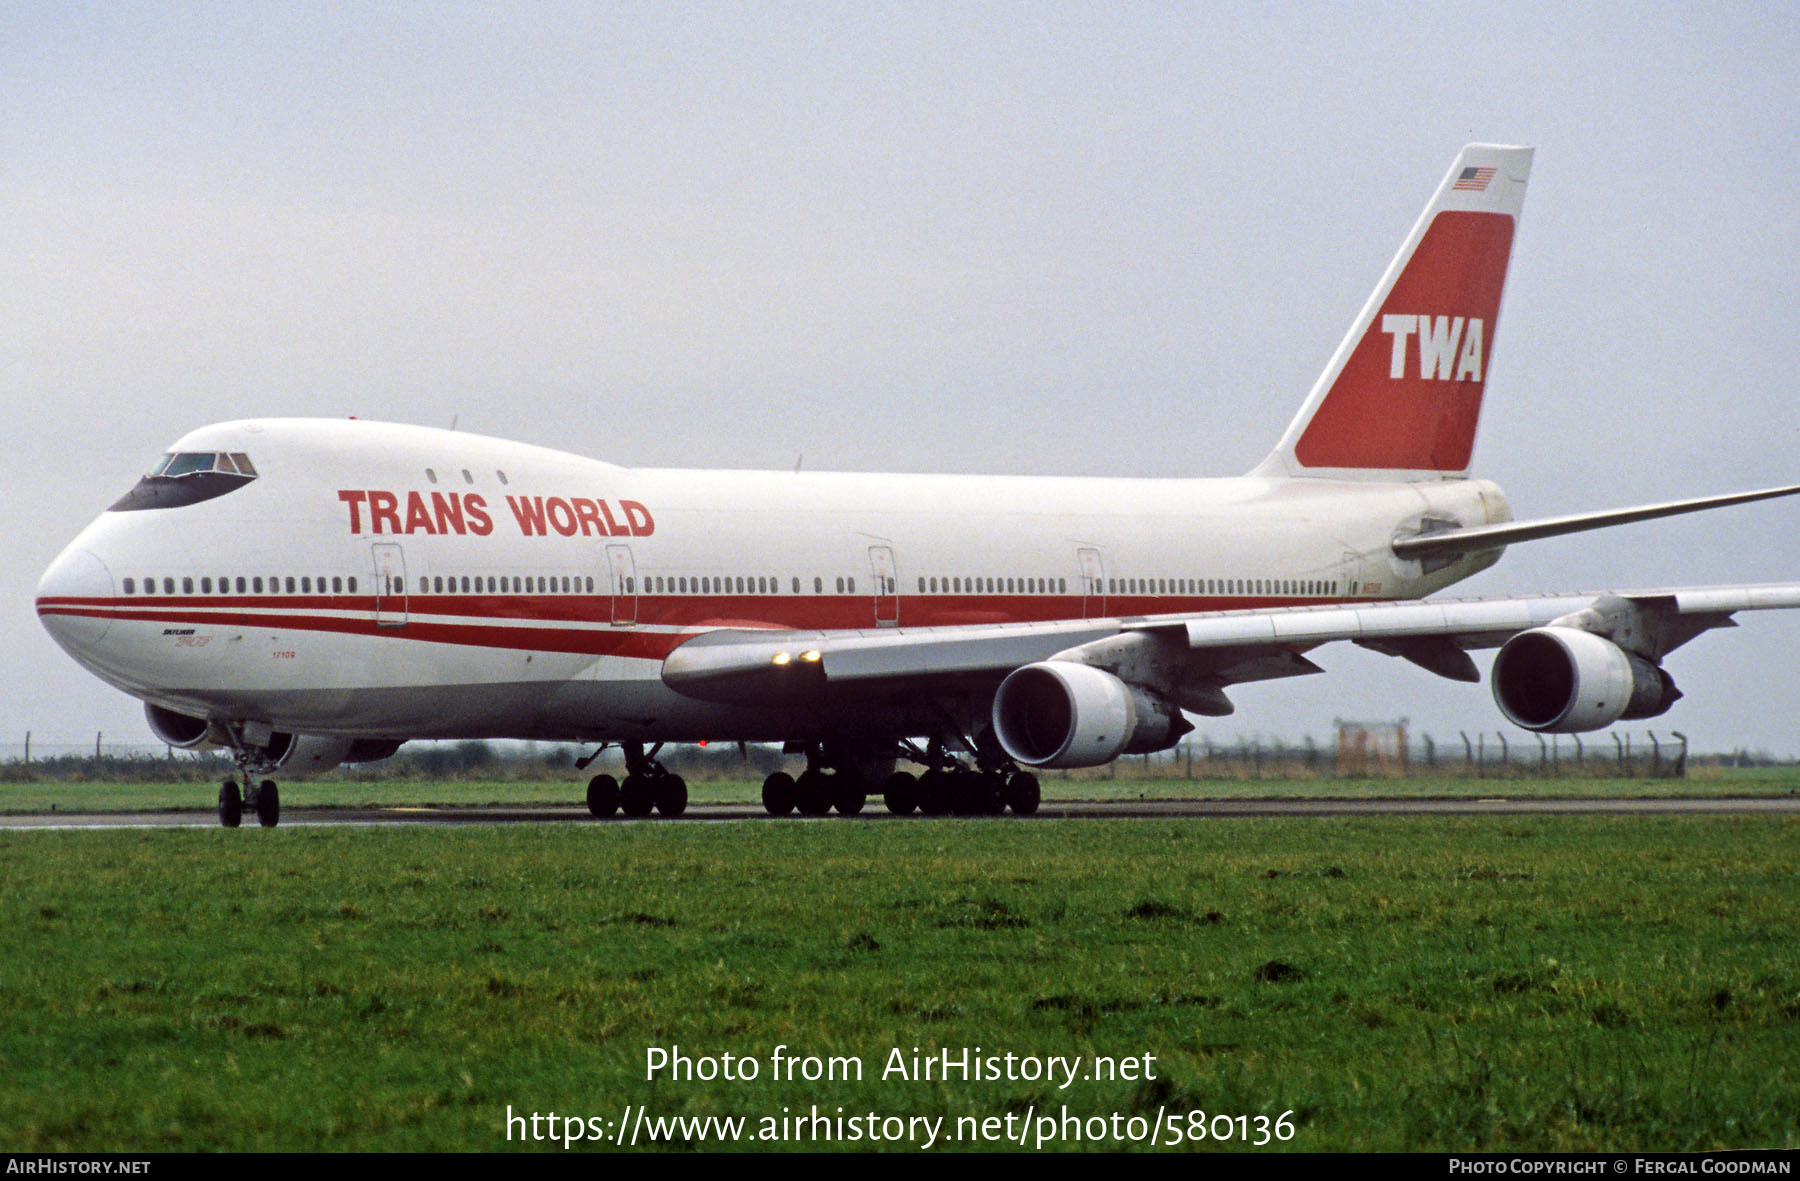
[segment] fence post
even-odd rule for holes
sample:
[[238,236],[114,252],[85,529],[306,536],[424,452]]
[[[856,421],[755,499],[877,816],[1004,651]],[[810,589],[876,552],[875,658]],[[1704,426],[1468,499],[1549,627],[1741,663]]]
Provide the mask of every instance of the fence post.
[[30,750],[32,733],[28,730],[25,736],[24,757],[24,764],[28,767],[31,760],[31,754]]
[[1502,754],[1500,776],[1505,779],[1510,773],[1510,753],[1508,744],[1503,732],[1496,732]]
[[1688,745],[1687,737],[1682,732],[1672,732],[1675,738],[1679,740],[1681,744],[1680,754],[1677,756],[1674,777],[1684,779]]
[[1647,731],[1648,735],[1653,747],[1652,772],[1651,778],[1662,778],[1661,768],[1660,745],[1653,731]]
[[1616,760],[1619,767],[1621,777],[1628,777],[1625,767],[1626,763],[1625,749],[1619,735],[1615,732],[1610,732],[1610,736],[1615,744]]
[[98,731],[96,735],[95,752],[95,758],[97,762],[101,757],[102,733]]

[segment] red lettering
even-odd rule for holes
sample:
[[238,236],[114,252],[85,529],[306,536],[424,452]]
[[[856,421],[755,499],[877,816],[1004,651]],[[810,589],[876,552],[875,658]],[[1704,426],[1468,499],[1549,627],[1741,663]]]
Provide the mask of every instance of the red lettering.
[[643,504],[633,501],[621,501],[621,507],[630,525],[630,533],[635,536],[650,536],[654,531],[655,525],[650,513]]
[[484,499],[478,494],[469,494],[462,499],[463,510],[467,515],[469,532],[479,536],[488,536],[493,531],[493,523],[487,512]]
[[441,493],[433,492],[431,496],[435,514],[436,532],[440,534],[454,533],[461,535],[465,533],[465,527],[461,502],[458,494],[451,494],[447,497]]
[[545,534],[545,512],[542,497],[526,498],[519,498],[508,495],[506,500],[513,513],[522,533],[527,536],[541,536]]
[[368,495],[371,523],[371,531],[376,534],[382,533],[382,522],[387,522],[390,527],[388,531],[396,534],[403,531],[397,514],[398,498],[392,493],[381,491],[371,491]]
[[415,491],[408,494],[408,507],[406,525],[406,532],[410,534],[419,531],[429,534],[436,534],[431,518],[423,497]]
[[360,514],[361,505],[367,500],[368,492],[360,490],[340,490],[337,495],[339,500],[349,506],[350,522],[350,530],[354,535],[362,532]]
[[561,498],[553,497],[544,502],[550,526],[563,536],[572,536],[577,530],[576,516],[569,503]]
[[595,501],[585,498],[575,498],[571,501],[581,526],[581,530],[584,536],[592,536],[597,531],[602,537],[607,535],[605,528],[599,520],[598,507]]
[[618,524],[613,517],[607,502],[603,499],[598,502],[599,511],[605,519],[609,535],[620,536],[625,535],[627,531]]

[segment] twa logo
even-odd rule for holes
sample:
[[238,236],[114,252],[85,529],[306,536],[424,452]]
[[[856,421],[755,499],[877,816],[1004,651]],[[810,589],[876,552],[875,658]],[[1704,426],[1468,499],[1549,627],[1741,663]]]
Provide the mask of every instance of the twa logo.
[[1485,331],[1483,319],[1443,316],[1384,314],[1380,330],[1391,337],[1390,378],[1402,379],[1407,376],[1408,340],[1417,339],[1418,377],[1429,380],[1482,382]]

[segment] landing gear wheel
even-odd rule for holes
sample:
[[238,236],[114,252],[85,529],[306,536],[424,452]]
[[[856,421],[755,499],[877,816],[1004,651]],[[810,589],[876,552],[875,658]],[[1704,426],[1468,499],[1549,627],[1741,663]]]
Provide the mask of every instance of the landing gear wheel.
[[1006,779],[1002,773],[995,771],[980,772],[980,794],[981,814],[995,816],[1004,815],[1007,807],[1007,798],[1005,790]]
[[603,819],[611,818],[619,808],[620,798],[620,786],[612,775],[602,774],[591,779],[587,787],[586,798],[587,807],[595,817]]
[[255,805],[257,817],[260,825],[265,828],[274,828],[278,824],[280,812],[279,792],[276,783],[271,780],[263,780],[259,786],[255,796]]
[[896,815],[909,815],[915,811],[919,802],[918,782],[911,773],[903,771],[894,771],[887,779],[884,785],[884,801],[889,812]]
[[762,790],[762,801],[766,812],[772,816],[786,816],[794,810],[797,800],[797,791],[795,779],[786,773],[777,771],[765,779]]
[[916,801],[920,812],[928,816],[943,816],[949,814],[951,807],[951,773],[942,770],[934,769],[925,772],[918,780]]
[[964,816],[983,815],[989,813],[988,787],[986,776],[979,772],[965,768],[953,772],[951,779],[951,809],[955,814]]
[[1037,812],[1041,798],[1040,786],[1036,776],[1028,772],[1016,772],[1007,779],[1006,786],[1007,804],[1016,816],[1030,816]]
[[841,816],[854,816],[861,813],[866,803],[866,793],[863,780],[852,771],[839,771],[830,778],[833,788],[833,804]]
[[227,828],[236,828],[241,825],[243,810],[242,796],[236,781],[227,780],[222,783],[218,795],[218,806],[220,825]]
[[681,776],[672,773],[661,777],[654,784],[654,804],[656,811],[666,818],[677,818],[685,812],[688,801],[688,790],[685,781]]
[[647,776],[634,774],[627,777],[622,785],[620,805],[625,815],[635,818],[644,818],[651,815],[655,802],[655,794],[653,785]]
[[796,783],[797,807],[803,815],[815,817],[827,815],[831,808],[834,794],[832,780],[823,772],[809,769],[800,776]]

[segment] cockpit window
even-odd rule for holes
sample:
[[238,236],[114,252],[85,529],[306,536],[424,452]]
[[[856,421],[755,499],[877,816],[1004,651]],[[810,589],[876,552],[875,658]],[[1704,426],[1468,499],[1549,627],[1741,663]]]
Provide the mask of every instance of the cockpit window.
[[244,486],[259,475],[245,453],[176,452],[168,454],[122,498],[110,507],[110,511],[131,511],[181,507],[216,498]]

